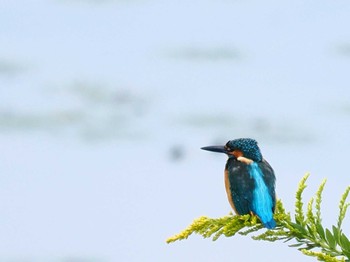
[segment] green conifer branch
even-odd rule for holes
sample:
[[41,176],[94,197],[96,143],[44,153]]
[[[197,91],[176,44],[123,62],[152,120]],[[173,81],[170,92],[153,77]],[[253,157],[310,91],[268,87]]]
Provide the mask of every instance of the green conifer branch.
[[296,193],[295,212],[295,218],[296,222],[300,224],[304,224],[305,219],[304,215],[303,208],[302,194],[307,186],[306,183],[307,178],[308,180],[309,174],[306,174],[299,183],[299,185]]
[[256,216],[248,215],[239,216],[230,214],[221,218],[214,219],[203,216],[193,221],[193,223],[180,233],[171,237],[166,240],[167,244],[180,240],[186,239],[194,233],[201,235],[205,238],[211,238],[215,241],[222,236],[231,237],[237,234],[244,235],[252,235],[253,240],[262,240],[272,242],[282,240],[285,242],[293,240],[295,242],[289,245],[291,247],[297,247],[303,254],[314,257],[321,261],[331,262],[340,261],[346,261],[350,260],[350,241],[347,236],[343,233],[341,226],[350,203],[346,202],[350,190],[350,186],[346,189],[341,198],[339,205],[339,212],[337,226],[333,226],[329,229],[322,226],[321,210],[322,194],[327,180],[323,180],[314,197],[309,200],[305,212],[303,208],[304,204],[302,199],[302,195],[307,185],[305,184],[310,174],[306,174],[301,180],[296,193],[295,212],[294,221],[291,216],[284,208],[281,200],[277,200],[274,217],[277,225],[275,229],[271,230],[266,230]]
[[350,191],[350,185],[343,194],[340,201],[339,205],[340,213],[339,211],[338,221],[337,225],[340,230],[343,220],[345,217],[349,203],[346,203],[346,200]]
[[322,222],[321,215],[321,210],[322,194],[326,183],[326,179],[324,179],[319,187],[318,191],[316,193],[316,223],[320,223],[319,224]]

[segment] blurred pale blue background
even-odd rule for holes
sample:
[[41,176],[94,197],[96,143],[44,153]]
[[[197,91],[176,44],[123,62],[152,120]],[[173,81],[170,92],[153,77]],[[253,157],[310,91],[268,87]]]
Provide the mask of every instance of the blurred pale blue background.
[[[225,142],[237,137],[252,137],[258,140],[264,156],[275,169],[277,176],[277,192],[288,210],[293,211],[294,196],[298,181],[308,171],[312,172],[306,197],[311,196],[323,177],[328,178],[323,205],[324,223],[328,226],[336,222],[338,199],[350,180],[347,164],[349,160],[350,135],[350,6],[348,1],[245,1],[235,0],[173,1],[141,0],[1,1],[0,14],[0,261],[70,261],[231,261],[235,260],[256,261],[314,261],[284,244],[258,242],[239,236],[214,242],[194,236],[187,240],[170,245],[165,244],[165,239],[185,228],[193,219],[202,215],[217,217],[226,215],[230,210],[223,187],[224,157],[199,150],[201,146]],[[344,230],[350,232],[347,220]]]

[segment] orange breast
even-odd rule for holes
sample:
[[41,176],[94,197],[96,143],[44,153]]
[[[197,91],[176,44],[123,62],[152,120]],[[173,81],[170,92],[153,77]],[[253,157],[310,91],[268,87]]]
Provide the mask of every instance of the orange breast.
[[237,215],[238,214],[239,214],[236,209],[233,201],[230,187],[229,174],[228,170],[225,170],[224,175],[225,187],[227,195],[228,200],[231,206]]

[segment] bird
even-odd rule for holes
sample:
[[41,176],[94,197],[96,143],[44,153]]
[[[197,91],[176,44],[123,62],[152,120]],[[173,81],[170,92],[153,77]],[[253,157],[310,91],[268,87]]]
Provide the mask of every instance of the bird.
[[249,214],[257,216],[267,229],[272,229],[276,227],[276,223],[273,216],[275,210],[276,202],[275,184],[276,182],[274,171],[270,165],[263,157],[256,140],[249,138],[239,138],[230,140],[223,146],[207,146],[200,149],[220,153],[225,153],[228,157],[225,167],[224,176],[226,193],[230,204],[236,214],[241,215]]

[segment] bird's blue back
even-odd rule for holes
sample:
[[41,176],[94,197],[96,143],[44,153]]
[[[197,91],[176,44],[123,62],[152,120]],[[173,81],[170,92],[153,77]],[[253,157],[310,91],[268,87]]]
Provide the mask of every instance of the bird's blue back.
[[275,193],[275,177],[274,172],[270,165],[264,160],[247,164],[239,161],[235,158],[229,158],[226,165],[226,170],[225,172],[229,183],[228,194],[229,198],[231,197],[230,202],[234,205],[233,207],[239,215],[252,213],[256,214],[267,228],[274,228],[276,224],[273,218],[273,214],[276,202]]
[[258,216],[264,224],[268,224],[268,228],[275,227],[273,217],[274,204],[273,201],[274,197],[271,195],[267,186],[264,181],[264,175],[259,167],[257,163],[253,162],[248,167],[249,172],[250,176],[254,179],[255,187],[253,191],[253,195],[252,208],[253,213],[257,214]]

